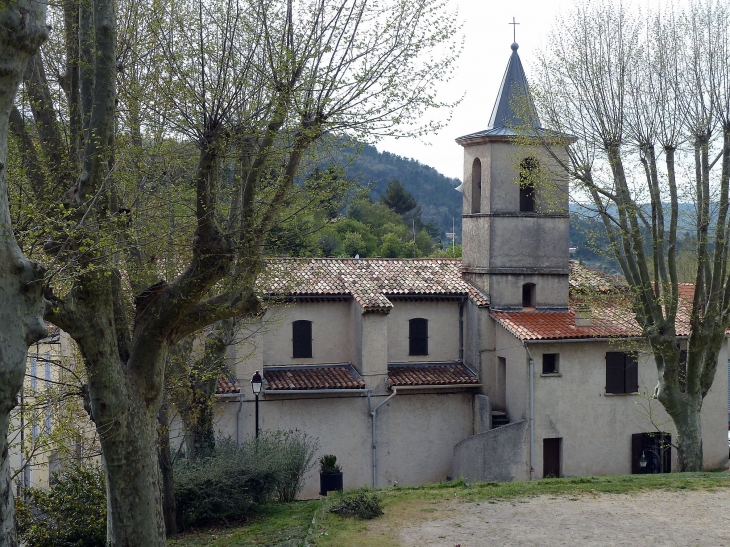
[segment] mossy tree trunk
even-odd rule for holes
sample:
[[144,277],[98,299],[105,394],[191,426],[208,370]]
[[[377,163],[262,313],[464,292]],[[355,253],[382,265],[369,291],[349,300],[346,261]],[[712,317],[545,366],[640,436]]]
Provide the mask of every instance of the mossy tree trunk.
[[30,60],[47,36],[45,3],[23,0],[6,0],[0,3],[0,547],[16,547],[17,541],[7,437],[10,414],[22,385],[25,372],[28,346],[47,335],[44,323],[45,301],[42,294],[44,272],[37,264],[26,259],[15,238],[9,206],[7,177],[9,121],[17,90]]

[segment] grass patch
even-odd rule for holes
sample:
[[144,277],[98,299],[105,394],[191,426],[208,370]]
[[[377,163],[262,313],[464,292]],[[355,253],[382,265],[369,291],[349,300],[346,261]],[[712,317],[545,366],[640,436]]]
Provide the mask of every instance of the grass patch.
[[270,504],[263,506],[256,512],[251,520],[243,525],[234,525],[227,527],[213,527],[182,534],[168,541],[168,547],[256,547],[260,546],[275,547],[297,547],[302,545],[310,527],[313,515],[321,503],[317,501],[304,501],[284,504]]
[[[604,493],[631,494],[643,491],[661,489],[669,491],[698,490],[713,490],[730,487],[730,474],[723,472],[708,473],[678,473],[659,475],[638,475],[557,479],[545,479],[528,482],[466,484],[462,481],[427,485],[420,487],[400,487],[377,490],[382,499],[384,515],[371,521],[343,518],[326,510],[331,500],[267,505],[260,509],[249,523],[241,525],[205,529],[179,536],[167,542],[169,547],[252,547],[256,546],[285,547],[299,547],[306,540],[314,547],[399,547],[399,531],[404,527],[445,516],[449,510],[448,501],[497,503],[539,496],[562,497],[579,500],[581,495],[598,495]],[[314,515],[317,521],[307,536]]]

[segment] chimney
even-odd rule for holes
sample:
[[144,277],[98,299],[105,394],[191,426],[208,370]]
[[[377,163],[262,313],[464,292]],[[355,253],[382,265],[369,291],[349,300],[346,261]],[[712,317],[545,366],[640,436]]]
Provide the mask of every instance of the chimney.
[[584,327],[591,326],[591,321],[592,313],[590,305],[586,303],[581,303],[576,306],[575,321],[575,325],[578,327]]

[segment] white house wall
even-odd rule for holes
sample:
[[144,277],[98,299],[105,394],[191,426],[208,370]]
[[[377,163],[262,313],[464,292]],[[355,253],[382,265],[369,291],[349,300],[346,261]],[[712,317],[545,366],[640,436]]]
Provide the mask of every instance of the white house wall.
[[[341,302],[299,302],[295,304],[273,306],[264,318],[265,325],[263,331],[263,361],[266,366],[298,364],[346,363],[353,361],[350,301]],[[292,332],[291,323],[297,320],[305,320],[312,321],[312,358],[292,358]]]
[[[543,438],[562,438],[562,475],[567,476],[631,474],[631,433],[656,431],[646,409],[650,407],[655,425],[676,439],[676,433],[670,419],[659,402],[649,398],[657,382],[657,371],[652,355],[646,351],[639,354],[639,385],[642,396],[605,394],[605,354],[609,351],[623,351],[631,349],[624,344],[586,341],[573,343],[533,343],[528,346],[535,360],[534,403],[535,429],[535,478],[543,477]],[[714,383],[704,402],[702,416],[704,463],[706,469],[715,469],[726,465],[728,458],[726,439],[727,423],[727,349],[724,345],[721,353]],[[507,410],[511,421],[529,418],[529,382],[527,354],[516,337],[500,328],[498,332],[497,355],[507,357]],[[542,375],[542,353],[559,353],[559,375]],[[672,469],[677,470],[677,454],[672,449]]]
[[[451,473],[453,446],[473,433],[472,395],[468,393],[442,394],[402,394],[394,397],[377,411],[377,483],[379,487],[389,486],[397,482],[401,485],[414,485],[445,480]],[[326,454],[334,454],[343,468],[345,489],[372,485],[371,420],[366,396],[339,396],[315,397],[268,395],[260,399],[260,429],[300,430],[311,437],[319,439],[320,445],[316,458]],[[216,405],[216,427],[220,435],[234,437],[239,402],[233,401]],[[255,410],[253,397],[245,392],[241,415],[241,431],[243,441],[254,436]],[[301,496],[307,498],[317,497],[319,488],[318,466],[308,474]],[[376,396],[371,399],[374,407],[381,403],[386,396]]]
[[[455,361],[459,359],[459,300],[441,301],[410,301],[394,300],[394,306],[387,316],[388,326],[388,346],[387,358],[389,363],[422,362],[426,361],[437,362]],[[428,320],[428,356],[409,356],[409,320],[414,318],[424,318]]]

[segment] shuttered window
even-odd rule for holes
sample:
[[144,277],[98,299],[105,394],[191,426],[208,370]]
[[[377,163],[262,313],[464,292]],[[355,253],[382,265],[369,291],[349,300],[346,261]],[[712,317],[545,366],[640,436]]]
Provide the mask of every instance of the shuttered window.
[[409,320],[409,355],[428,355],[428,320],[423,318],[415,318]]
[[312,322],[305,320],[297,320],[292,323],[293,357],[294,358],[312,358]]
[[606,352],[606,393],[616,394],[625,393],[633,393],[638,392],[638,361],[635,353],[617,352]]

